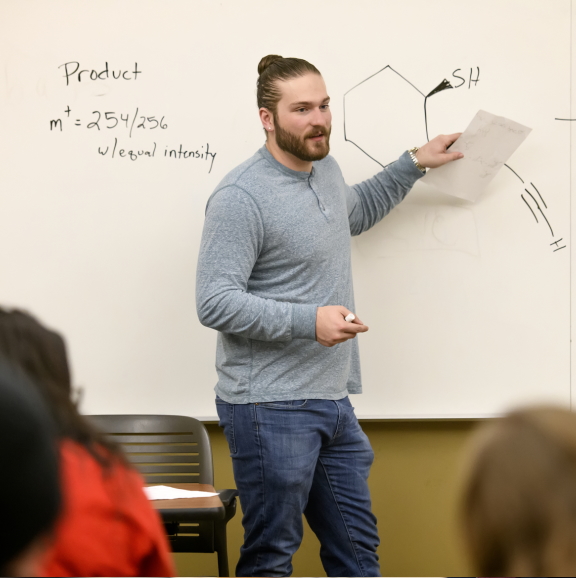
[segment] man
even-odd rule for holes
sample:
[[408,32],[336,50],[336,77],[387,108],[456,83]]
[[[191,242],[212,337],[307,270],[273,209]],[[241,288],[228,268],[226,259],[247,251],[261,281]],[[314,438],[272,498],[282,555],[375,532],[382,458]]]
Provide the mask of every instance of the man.
[[369,329],[359,318],[345,320],[354,311],[349,238],[371,228],[403,198],[428,167],[436,167],[462,156],[445,151],[459,135],[441,136],[401,156],[398,161],[369,180],[353,187],[346,186],[336,161],[328,155],[331,121],[328,93],[319,70],[304,60],[270,55],[259,64],[258,101],[260,120],[268,138],[264,147],[225,177],[208,201],[197,273],[197,310],[202,323],[219,331],[216,362],[219,378],[216,388],[218,414],[229,444],[244,517],[245,540],[237,569],[237,576],[290,576],[292,556],[302,541],[302,513],[321,542],[321,558],[328,576],[380,576],[376,550],[379,542],[367,484],[373,451],[355,416],[347,394],[362,392],[356,335]]

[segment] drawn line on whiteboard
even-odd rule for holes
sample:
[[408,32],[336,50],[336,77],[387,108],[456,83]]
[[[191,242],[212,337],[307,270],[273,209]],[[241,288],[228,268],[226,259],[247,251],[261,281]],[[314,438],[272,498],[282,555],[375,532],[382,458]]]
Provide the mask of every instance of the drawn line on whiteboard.
[[544,214],[540,208],[541,207],[538,207],[540,211],[540,212],[548,225],[550,229],[552,237],[554,234],[551,226],[549,222]]
[[527,190],[529,189],[525,189],[526,191],[534,201],[535,202],[538,209],[544,219],[548,225],[550,229],[552,236],[554,236],[554,234],[551,226],[548,220],[544,214],[539,204],[533,195]]
[[378,74],[387,69],[389,69],[409,84],[416,90],[424,97],[427,96],[422,92],[413,84],[395,70],[391,66],[387,65],[375,73],[359,83],[347,91],[344,96],[356,88],[369,80]]
[[535,199],[533,194],[527,189],[523,189],[532,197],[532,199],[536,204],[536,206],[540,212],[541,215],[543,216],[546,223],[550,229],[550,231],[552,234],[552,236],[554,236],[554,232],[550,223],[546,217],[546,216],[540,207],[537,200]]
[[368,153],[365,151],[358,145],[353,141],[345,137],[345,141],[349,142],[355,146],[362,152],[378,164],[383,168],[385,168],[394,163],[389,163],[388,165],[384,165],[373,157]]
[[528,189],[525,189],[525,190],[530,196],[534,201],[538,209],[540,209],[540,207],[537,201],[533,195],[532,195]]
[[546,208],[548,208],[547,205],[539,191],[535,186],[533,183],[530,183],[532,187],[536,190],[537,193],[545,207]]
[[504,164],[509,170],[515,174],[522,183],[524,183],[524,181],[509,165],[505,164]]
[[542,215],[542,216],[548,225],[551,232],[551,235],[554,236],[554,234],[551,226],[548,220],[541,209],[539,205],[538,204],[538,209]]
[[558,247],[558,244],[564,239],[562,238],[550,244],[550,246],[555,245],[556,245],[557,248],[552,252],[555,252],[564,248],[566,248],[566,246]]
[[424,115],[427,141],[429,141],[428,123],[427,114],[427,102],[428,98],[434,95],[447,89],[453,89],[453,87],[447,79],[445,79],[435,87],[429,94],[425,96],[424,103]]
[[[526,188],[524,188],[525,191],[530,197],[534,202],[538,210],[547,224],[550,230],[552,236],[554,236],[553,229],[549,221],[541,208],[539,203],[531,192]],[[529,183],[534,189],[541,201],[545,208],[548,209],[547,205],[543,197],[540,192],[532,182]],[[539,220],[531,206],[522,193],[521,196],[522,199],[528,207],[533,215],[537,223],[539,223]],[[556,246],[557,248],[552,251],[555,252],[563,247],[558,248],[558,243],[563,239],[561,239],[551,244]],[[512,169],[508,165],[504,165],[508,168],[524,183],[521,177]]]
[[525,195],[521,195],[522,198],[530,210],[534,217],[537,223],[538,223],[538,221],[537,217],[527,201],[526,200],[524,196]]
[[136,108],[136,111],[134,116],[133,117],[132,125],[131,126],[129,136],[131,139],[133,127],[138,114],[138,108]]

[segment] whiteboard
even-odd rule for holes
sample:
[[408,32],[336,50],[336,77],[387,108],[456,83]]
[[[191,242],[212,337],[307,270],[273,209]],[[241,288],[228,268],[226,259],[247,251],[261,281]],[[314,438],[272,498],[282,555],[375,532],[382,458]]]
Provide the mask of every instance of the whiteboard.
[[[332,98],[333,126],[332,149],[349,185],[367,178],[407,149],[435,135],[463,130],[480,108],[533,128],[532,133],[475,204],[443,195],[420,183],[384,221],[352,242],[357,314],[371,327],[360,343],[364,394],[351,397],[360,418],[452,418],[496,415],[514,404],[541,401],[571,404],[571,130],[571,0],[483,2],[340,0],[293,1],[249,0],[98,0],[3,0],[0,4],[0,160],[0,303],[26,308],[68,337],[75,384],[84,389],[83,411],[90,413],[174,413],[214,419],[215,332],[198,324],[194,301],[195,269],[206,201],[223,176],[264,144],[255,99],[256,68],[261,56],[272,53],[305,58],[321,69]],[[454,87],[425,98],[445,78]]]

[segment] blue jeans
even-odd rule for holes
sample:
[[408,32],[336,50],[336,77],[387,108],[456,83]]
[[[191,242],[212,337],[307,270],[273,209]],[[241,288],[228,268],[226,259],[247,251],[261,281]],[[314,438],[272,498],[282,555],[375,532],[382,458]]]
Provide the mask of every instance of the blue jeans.
[[348,398],[337,400],[306,400],[244,404],[229,404],[217,397],[216,401],[219,418],[230,447],[235,479],[243,512],[244,542],[236,572],[236,576],[290,576],[292,571],[292,557],[300,545],[303,533],[302,513],[321,543],[320,555],[327,576],[381,576],[376,551],[379,542],[375,517],[372,513],[367,479],[374,455],[367,437],[361,429]]

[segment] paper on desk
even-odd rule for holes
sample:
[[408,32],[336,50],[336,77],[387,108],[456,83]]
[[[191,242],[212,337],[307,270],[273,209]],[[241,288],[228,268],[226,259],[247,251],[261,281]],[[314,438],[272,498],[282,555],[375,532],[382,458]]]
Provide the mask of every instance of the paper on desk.
[[475,201],[485,188],[529,134],[532,129],[508,119],[480,110],[466,129],[449,150],[464,153],[463,158],[434,169],[430,169],[422,181],[435,187],[444,193],[471,201]]
[[167,486],[160,485],[158,486],[153,486],[145,487],[144,490],[149,500],[160,500],[169,499],[188,498],[209,497],[219,495],[216,493],[197,491],[192,491],[174,488]]

